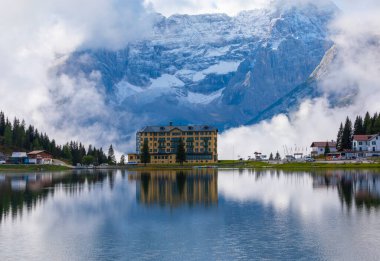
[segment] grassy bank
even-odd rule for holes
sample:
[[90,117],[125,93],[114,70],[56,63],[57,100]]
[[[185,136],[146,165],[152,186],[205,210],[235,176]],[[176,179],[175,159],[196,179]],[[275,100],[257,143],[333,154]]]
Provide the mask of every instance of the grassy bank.
[[380,163],[326,163],[310,162],[306,162],[298,163],[300,162],[295,162],[280,164],[273,164],[265,162],[244,162],[237,167],[250,168],[262,168],[285,169],[303,169],[307,170],[314,169],[380,169]]
[[50,165],[0,165],[0,172],[13,171],[31,171],[35,172],[40,171],[59,171],[70,170],[70,168],[64,166]]
[[304,170],[327,169],[380,169],[380,162],[370,163],[328,163],[306,162],[298,163],[294,162],[281,164],[275,164],[266,162],[244,161],[240,161],[224,160],[217,163],[204,163],[192,164],[184,163],[183,165],[175,164],[147,164],[147,166],[142,165],[126,166],[127,169],[145,170],[164,169],[191,169],[197,166],[201,166],[205,167],[210,166],[214,166],[220,168],[244,168],[267,169],[272,169],[295,170]]
[[[202,163],[194,164],[184,163],[183,165],[177,164],[147,164],[147,166],[141,165],[128,165],[123,167],[115,166],[109,168],[116,169],[141,170],[158,170],[162,169],[177,170],[184,170],[202,166],[204,167],[233,168],[242,168],[265,169],[294,170],[305,170],[330,169],[380,169],[380,162],[370,163],[344,163],[340,164],[334,163],[318,163],[314,162],[294,163],[274,164],[266,162],[244,161],[243,162],[239,161],[224,160],[217,163]],[[70,168],[64,166],[50,165],[0,165],[0,172],[12,171],[16,172],[29,171],[35,172],[40,171],[61,171],[70,170]]]

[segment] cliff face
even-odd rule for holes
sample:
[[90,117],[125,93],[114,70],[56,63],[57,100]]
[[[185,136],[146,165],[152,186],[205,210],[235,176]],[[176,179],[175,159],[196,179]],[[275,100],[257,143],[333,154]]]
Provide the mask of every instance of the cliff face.
[[[257,119],[262,119],[283,111],[275,105],[279,103],[286,104],[288,95],[291,103],[299,92],[301,97],[305,92],[303,88],[332,44],[327,35],[327,26],[337,11],[334,5],[319,7],[308,5],[303,7],[281,6],[273,6],[264,10],[243,12],[233,18],[222,14],[192,16],[186,15],[177,15],[167,18],[157,15],[154,31],[150,37],[143,41],[129,44],[125,49],[114,52],[103,50],[87,50],[74,53],[59,70],[60,74],[92,76],[95,72],[99,74],[99,88],[104,88],[108,106],[122,115],[128,114],[128,121],[132,126],[123,126],[127,132],[146,124],[162,124],[172,120],[182,124],[207,122],[217,126],[221,129],[249,123]],[[313,85],[308,85],[306,93],[316,95]]]

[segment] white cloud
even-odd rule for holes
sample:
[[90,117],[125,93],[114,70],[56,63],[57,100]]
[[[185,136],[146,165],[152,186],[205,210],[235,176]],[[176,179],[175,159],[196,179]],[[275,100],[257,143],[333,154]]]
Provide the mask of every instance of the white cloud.
[[270,153],[271,152],[275,153],[279,151],[281,155],[284,155],[284,148],[295,150],[296,149],[305,152],[310,152],[309,146],[313,140],[326,141],[336,138],[336,130],[339,126],[341,118],[346,115],[346,109],[337,109],[335,112],[329,109],[327,101],[324,98],[311,101],[307,100],[301,105],[299,110],[293,113],[288,117],[285,115],[278,115],[267,121],[264,121],[256,125],[234,128],[226,131],[219,136],[219,153],[221,159],[230,159],[240,157],[254,156],[254,152]]
[[[372,1],[365,1],[355,4],[368,7],[364,13],[362,7],[356,11],[352,8],[347,12],[343,13],[335,20],[331,26],[332,37],[338,49],[338,55],[336,60],[330,67],[328,76],[320,84],[320,88],[328,95],[333,93],[339,98],[346,96],[353,96],[354,102],[347,106],[333,109],[325,97],[311,101],[305,101],[296,112],[291,113],[289,117],[279,115],[268,121],[262,122],[256,125],[231,129],[220,135],[220,158],[232,158],[232,148],[235,148],[235,159],[238,155],[245,156],[252,156],[255,151],[267,153],[279,151],[283,155],[283,146],[290,148],[310,146],[311,142],[318,140],[323,141],[335,139],[339,125],[348,115],[352,118],[358,115],[363,115],[367,110],[373,113],[380,111],[380,34],[378,29],[380,25],[380,19],[377,15],[380,11],[380,6]],[[355,88],[358,92],[352,92]]]
[[287,175],[280,171],[267,171],[260,173],[249,170],[244,170],[236,177],[233,170],[225,170],[218,173],[218,190],[220,195],[229,201],[240,202],[257,202],[267,207],[273,207],[276,212],[284,212],[293,211],[309,222],[321,219],[327,211],[340,209],[340,201],[335,200],[337,191],[333,189],[326,191],[313,189],[313,180],[311,176],[303,175],[305,173],[298,173],[301,175]]
[[216,0],[148,0],[144,0],[145,5],[149,7],[157,12],[161,13],[166,16],[169,16],[175,14],[194,14],[217,13],[224,13],[233,16],[237,14],[242,11],[258,9],[262,8],[267,7],[272,4],[277,5],[291,4],[292,5],[298,5],[310,2],[314,4],[323,4],[331,0],[321,0],[317,1],[309,0]]
[[[62,63],[73,52],[82,48],[97,48],[116,49],[124,47],[127,43],[149,34],[151,25],[150,16],[146,12],[141,0],[122,1],[116,0],[100,0],[96,1],[86,0],[73,0],[61,1],[39,0],[34,1],[20,0],[18,1],[1,1],[0,6],[0,68],[1,72],[0,85],[0,109],[5,111],[11,117],[23,117],[27,122],[35,125],[41,130],[48,132],[51,137],[58,137],[60,143],[74,137],[86,142],[102,143],[97,139],[101,136],[107,136],[106,142],[112,140],[116,134],[113,127],[108,125],[101,127],[100,121],[94,122],[85,129],[81,129],[80,121],[96,118],[101,119],[108,117],[102,89],[97,86],[96,71],[92,79],[70,78],[66,76],[58,77],[52,69],[56,65]],[[59,131],[52,125],[53,121],[61,122]]]
[[175,14],[193,14],[216,13],[224,13],[234,15],[243,10],[250,10],[254,9],[261,8],[268,5],[269,0],[217,0],[219,1],[211,0],[145,0],[145,4],[148,6],[150,5],[156,11],[168,16]]

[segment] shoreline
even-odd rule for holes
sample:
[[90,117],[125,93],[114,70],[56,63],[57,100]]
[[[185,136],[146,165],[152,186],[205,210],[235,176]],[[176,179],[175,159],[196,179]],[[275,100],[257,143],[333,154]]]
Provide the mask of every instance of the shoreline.
[[257,162],[250,162],[246,161],[242,162],[222,161],[217,163],[199,164],[186,164],[181,165],[177,164],[147,164],[147,166],[141,165],[110,166],[106,166],[90,168],[71,168],[67,166],[53,165],[0,165],[0,174],[4,172],[23,172],[27,171],[40,172],[47,172],[45,171],[55,172],[73,170],[71,171],[90,170],[134,170],[138,171],[161,170],[180,170],[203,169],[211,168],[218,169],[232,168],[237,169],[259,169],[263,170],[267,169],[282,170],[309,170],[354,169],[379,169],[380,173],[380,162],[371,163],[345,162],[339,162],[329,163],[323,162],[281,163]]
[[57,172],[61,171],[72,170],[73,169],[65,166],[53,165],[27,165],[19,164],[21,165],[2,164],[4,165],[0,165],[0,174],[4,173],[5,172],[16,172],[14,173],[20,172],[31,171],[36,172],[40,172],[53,171],[53,172],[57,171]]

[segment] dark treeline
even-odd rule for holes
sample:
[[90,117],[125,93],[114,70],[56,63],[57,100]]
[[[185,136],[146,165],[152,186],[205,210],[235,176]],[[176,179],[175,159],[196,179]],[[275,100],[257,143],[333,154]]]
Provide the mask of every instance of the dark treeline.
[[[90,144],[87,151],[82,143],[75,141],[71,141],[62,146],[57,144],[55,140],[48,137],[46,133],[39,132],[36,128],[30,125],[27,128],[24,120],[21,121],[16,118],[11,123],[3,112],[0,112],[0,145],[13,149],[16,149],[24,151],[41,150],[45,150],[52,154],[54,158],[62,159],[68,161],[74,165],[81,162],[82,164],[85,159],[87,164],[94,164],[96,165],[104,163],[115,163],[114,156],[110,155],[107,157],[102,148],[98,149]],[[111,162],[109,162],[111,158]],[[113,148],[112,153],[113,155]]]
[[351,119],[347,116],[345,123],[341,123],[338,133],[337,138],[337,150],[340,151],[347,150],[351,150],[352,148],[353,135],[369,135],[376,134],[380,133],[380,114],[376,113],[372,117],[368,111],[364,117],[360,116],[357,116],[353,125]]

